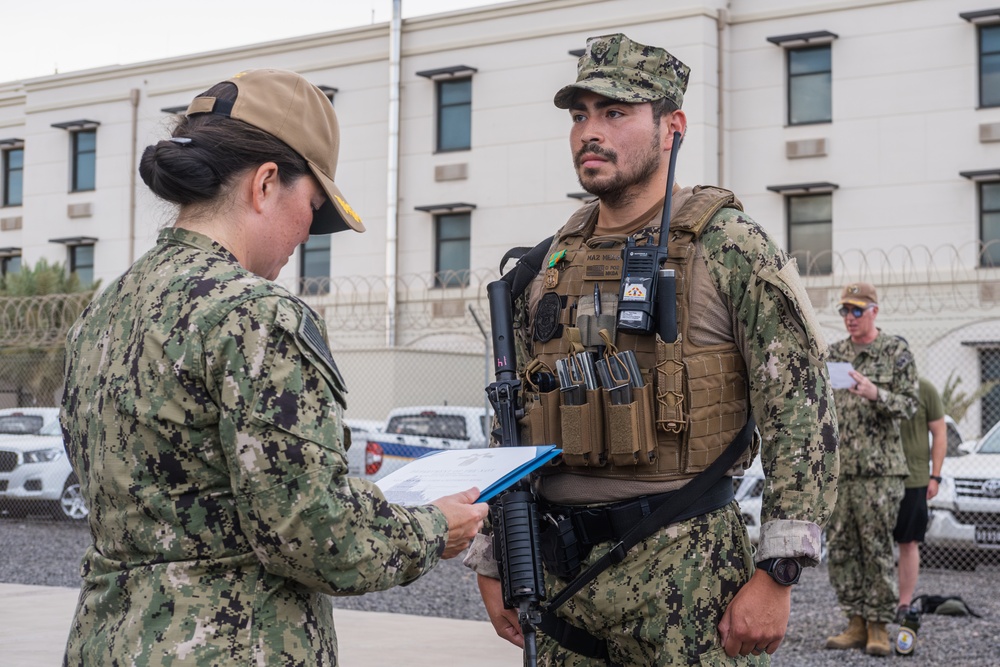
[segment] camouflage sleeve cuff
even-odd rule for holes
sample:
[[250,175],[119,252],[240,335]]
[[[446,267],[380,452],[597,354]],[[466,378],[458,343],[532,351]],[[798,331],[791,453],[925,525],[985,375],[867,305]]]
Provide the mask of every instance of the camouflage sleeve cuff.
[[493,553],[492,540],[491,536],[480,533],[476,535],[462,563],[478,574],[487,577],[496,579],[500,578],[497,561],[494,558]]
[[405,511],[411,515],[415,532],[418,538],[427,543],[437,542],[436,547],[433,552],[433,556],[428,559],[434,561],[427,564],[431,567],[439,561],[445,549],[447,542],[448,527],[447,520],[442,510],[433,505],[406,507]]
[[756,562],[777,557],[796,558],[804,566],[814,566],[819,564],[821,557],[821,529],[816,523],[797,520],[776,520],[764,523],[761,527],[759,544],[755,558]]

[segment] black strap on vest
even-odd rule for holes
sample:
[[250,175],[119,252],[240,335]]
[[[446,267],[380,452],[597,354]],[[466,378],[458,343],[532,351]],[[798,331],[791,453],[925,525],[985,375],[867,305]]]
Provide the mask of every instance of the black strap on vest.
[[[675,502],[665,503],[647,515],[608,552],[569,584],[543,608],[541,629],[566,649],[591,658],[602,659],[611,664],[606,640],[601,640],[555,616],[555,610],[611,565],[622,562],[631,548],[661,528],[675,522],[688,507],[712,488],[736,462],[751,443],[756,421],[751,417],[723,453],[708,467],[675,493]],[[570,641],[565,644],[560,638]]]
[[511,286],[511,296],[512,302],[523,294],[527,287],[539,272],[542,264],[554,237],[550,236],[529,250],[523,247],[512,248],[503,257],[500,264],[501,274],[507,261],[514,257],[518,257],[518,261],[513,269],[500,277]]

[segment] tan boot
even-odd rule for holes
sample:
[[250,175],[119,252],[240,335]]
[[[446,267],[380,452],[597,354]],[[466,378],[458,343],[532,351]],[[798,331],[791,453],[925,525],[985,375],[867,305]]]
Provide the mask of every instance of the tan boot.
[[889,656],[891,648],[886,628],[886,623],[880,623],[872,622],[867,624],[867,635],[866,654],[874,656]]
[[[864,648],[869,637],[865,619],[859,615],[855,615],[850,619],[848,627],[843,633],[833,636],[827,638],[826,649],[832,649],[843,650],[857,648]],[[883,634],[885,632],[883,623]]]

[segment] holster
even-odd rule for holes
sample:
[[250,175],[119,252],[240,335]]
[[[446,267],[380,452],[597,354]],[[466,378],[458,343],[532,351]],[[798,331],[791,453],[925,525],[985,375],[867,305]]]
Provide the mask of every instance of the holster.
[[583,562],[589,554],[593,545],[583,545],[577,538],[572,519],[568,516],[560,515],[546,514],[540,524],[540,545],[542,560],[547,570],[563,580],[569,582],[579,574]]

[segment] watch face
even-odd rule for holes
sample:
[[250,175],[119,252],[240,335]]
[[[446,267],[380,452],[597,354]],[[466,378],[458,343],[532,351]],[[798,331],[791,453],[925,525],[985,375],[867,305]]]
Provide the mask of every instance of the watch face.
[[790,559],[781,558],[776,560],[773,567],[772,572],[777,582],[788,585],[796,583],[801,571],[801,567],[797,561]]

